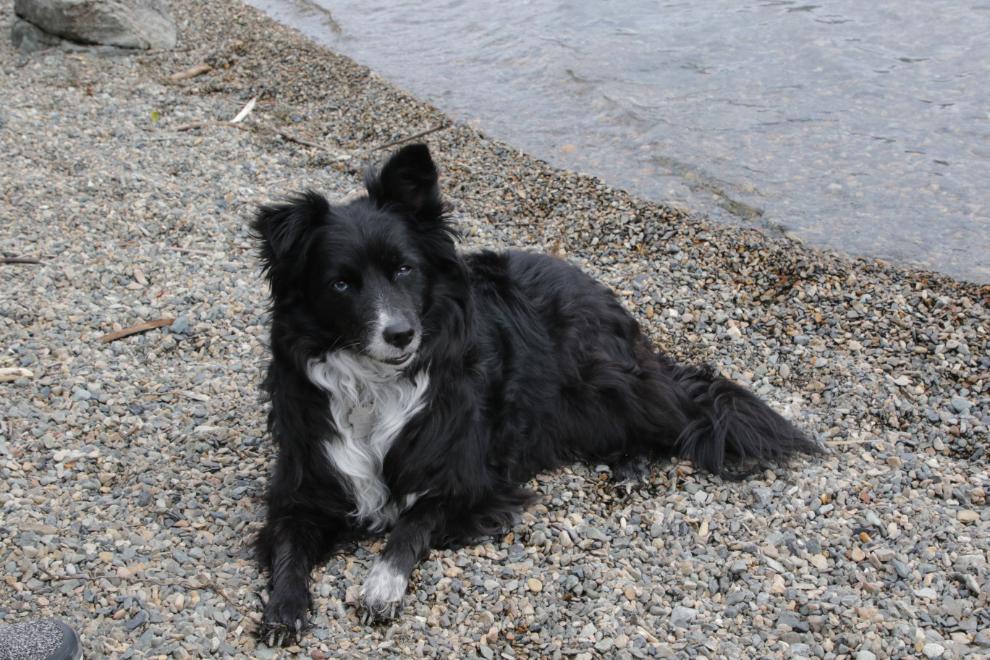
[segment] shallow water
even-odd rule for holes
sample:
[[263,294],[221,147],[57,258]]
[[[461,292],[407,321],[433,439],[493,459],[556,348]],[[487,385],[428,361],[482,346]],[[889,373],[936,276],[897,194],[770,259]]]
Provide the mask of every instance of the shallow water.
[[645,197],[681,204],[726,222],[759,223],[791,230],[808,242],[940,271],[962,279],[990,284],[990,1],[915,0],[876,3],[824,0],[814,4],[775,1],[747,4],[726,0],[695,2],[572,0],[473,2],[466,0],[315,0],[247,0],[315,40],[348,55],[454,117],[556,165],[590,173]]

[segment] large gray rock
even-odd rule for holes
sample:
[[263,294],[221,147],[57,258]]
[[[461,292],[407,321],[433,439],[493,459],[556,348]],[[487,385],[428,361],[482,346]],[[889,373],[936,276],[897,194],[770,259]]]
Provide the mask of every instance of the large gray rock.
[[23,53],[29,53],[48,49],[54,47],[59,46],[62,40],[58,37],[47,32],[26,20],[15,18],[11,33],[12,45]]
[[176,45],[176,27],[164,0],[15,0],[15,14],[50,34],[81,43],[110,45],[125,48],[156,49],[170,49]]

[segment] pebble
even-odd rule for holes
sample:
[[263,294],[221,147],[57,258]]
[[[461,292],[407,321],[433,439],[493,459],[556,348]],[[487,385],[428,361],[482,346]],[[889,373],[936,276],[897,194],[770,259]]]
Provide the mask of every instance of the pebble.
[[698,610],[681,606],[675,606],[670,616],[670,625],[675,628],[686,628],[694,621],[698,614]]
[[972,403],[965,399],[957,397],[953,397],[951,400],[951,404],[954,410],[958,413],[964,413],[968,411],[972,408]]
[[893,550],[889,548],[877,548],[873,553],[877,560],[881,562],[888,562],[893,559],[895,554]]
[[762,507],[766,507],[771,504],[773,497],[773,491],[769,488],[756,488],[752,490],[756,500],[756,505]]
[[186,334],[190,329],[190,322],[183,316],[178,316],[172,323],[169,329],[172,334]]
[[147,611],[141,610],[132,618],[125,623],[125,628],[128,630],[133,630],[144,624],[148,619],[148,615]]
[[[570,465],[528,483],[541,499],[503,535],[456,550],[434,550],[415,568],[402,613],[393,625],[361,627],[354,604],[381,538],[358,541],[314,570],[312,625],[298,641],[292,657],[680,657],[704,647],[712,657],[786,657],[788,648],[808,658],[915,656],[919,640],[957,658],[961,631],[982,649],[990,619],[983,596],[990,522],[984,518],[987,470],[989,289],[928,273],[819,252],[746,226],[728,227],[626,194],[592,177],[554,169],[420,103],[365,68],[322,49],[238,2],[174,0],[169,4],[183,31],[181,49],[117,57],[53,50],[22,57],[0,39],[0,146],[8,166],[0,179],[1,251],[10,256],[38,256],[42,265],[0,265],[0,365],[5,417],[0,422],[0,554],[9,586],[0,595],[3,622],[57,615],[81,631],[86,658],[162,657],[272,658],[276,651],[254,635],[265,577],[259,574],[247,544],[264,519],[262,495],[275,458],[257,395],[266,353],[267,302],[247,225],[256,205],[308,187],[338,198],[359,189],[362,170],[382,157],[371,149],[437,125],[449,126],[428,136],[466,249],[508,247],[558,253],[616,291],[652,339],[680,360],[706,364],[755,392],[829,449],[828,455],[762,470],[740,483],[720,481],[678,460],[657,462],[643,484],[616,486],[592,466]],[[231,118],[255,95],[259,102],[248,120],[327,146],[327,151],[223,126],[177,132],[180,124]],[[99,337],[141,323],[171,317],[172,325],[104,343]],[[168,75],[211,61],[211,74],[175,83]],[[8,30],[13,12],[0,10],[0,32]]]

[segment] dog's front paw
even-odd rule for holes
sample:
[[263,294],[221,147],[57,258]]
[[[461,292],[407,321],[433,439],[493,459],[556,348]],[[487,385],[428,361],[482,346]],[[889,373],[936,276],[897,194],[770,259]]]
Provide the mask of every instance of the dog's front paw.
[[361,607],[365,613],[365,622],[372,620],[388,620],[396,617],[402,606],[402,601],[408,582],[408,575],[394,568],[386,561],[377,561],[372,568],[360,590]]
[[281,594],[276,591],[267,602],[264,608],[259,635],[262,639],[267,638],[268,646],[281,646],[283,641],[287,638],[291,640],[299,636],[308,623],[309,596],[308,592],[301,595],[295,594]]

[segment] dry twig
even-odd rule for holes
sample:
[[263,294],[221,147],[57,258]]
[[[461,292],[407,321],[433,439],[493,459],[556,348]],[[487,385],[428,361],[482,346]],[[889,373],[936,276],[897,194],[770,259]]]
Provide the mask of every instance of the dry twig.
[[101,342],[108,343],[118,339],[150,330],[159,327],[171,325],[176,320],[173,318],[163,318],[132,326],[100,337]]
[[203,255],[209,256],[214,253],[208,251],[189,248],[182,247],[168,246],[164,246],[160,249],[166,250],[187,253]]
[[0,263],[7,264],[42,264],[41,260],[35,258],[29,257],[0,257]]
[[243,124],[224,121],[207,121],[203,122],[197,122],[181,125],[176,127],[175,131],[183,131],[212,126],[223,126],[235,128],[244,131],[250,132],[251,128]]
[[447,125],[441,125],[413,135],[408,137],[397,140],[371,149],[370,151],[376,151],[399,145],[439,131],[447,128]]
[[180,72],[175,73],[170,75],[169,78],[176,81],[188,79],[211,72],[214,68],[206,63],[202,63]]
[[31,370],[19,367],[6,367],[4,368],[0,368],[0,383],[5,382],[11,382],[23,378],[28,378],[33,379],[35,375]]
[[264,128],[277,134],[286,140],[292,142],[306,146],[323,150],[335,155],[339,155],[337,152],[325,146],[298,138],[276,127],[270,127],[264,126]]
[[255,106],[257,101],[257,97],[253,97],[231,121],[232,123],[236,123],[240,122],[252,112]]

